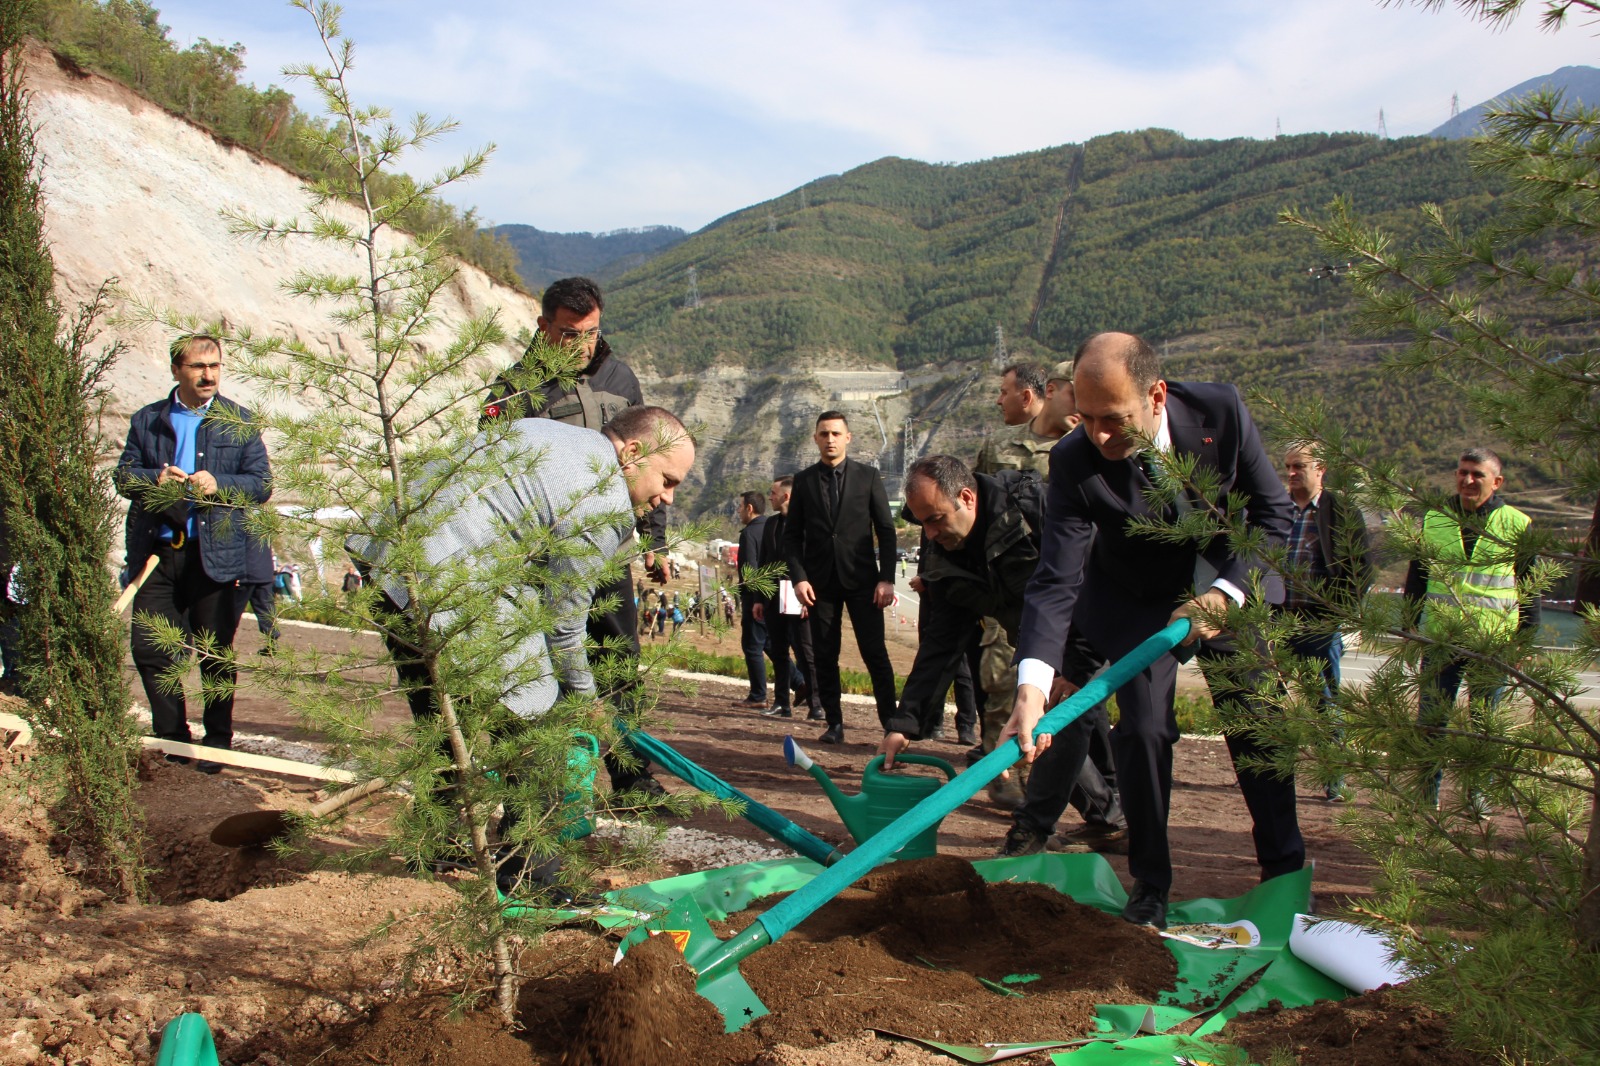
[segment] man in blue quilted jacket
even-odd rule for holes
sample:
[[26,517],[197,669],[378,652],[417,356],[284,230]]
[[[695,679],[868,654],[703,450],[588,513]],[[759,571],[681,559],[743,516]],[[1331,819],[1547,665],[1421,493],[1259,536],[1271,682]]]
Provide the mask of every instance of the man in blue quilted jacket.
[[[246,573],[247,542],[244,509],[269,499],[271,471],[261,435],[250,426],[251,413],[219,393],[223,349],[214,337],[190,334],[171,344],[171,371],[176,385],[168,396],[135,412],[115,476],[117,491],[131,501],[125,530],[129,573],[140,575],[153,556],[157,564],[133,600],[132,656],[148,698],[156,737],[186,742],[191,739],[183,693],[166,691],[160,676],[173,665],[174,657],[157,646],[149,627],[136,622],[140,615],[154,615],[174,625],[194,642],[213,641],[214,653],[200,656],[202,678],[222,684],[205,700],[203,746],[231,748],[234,666],[224,655],[231,648],[240,614],[237,586]],[[150,497],[153,486],[182,483],[183,500],[160,509]],[[220,764],[202,759],[197,767],[208,774],[220,772]]]

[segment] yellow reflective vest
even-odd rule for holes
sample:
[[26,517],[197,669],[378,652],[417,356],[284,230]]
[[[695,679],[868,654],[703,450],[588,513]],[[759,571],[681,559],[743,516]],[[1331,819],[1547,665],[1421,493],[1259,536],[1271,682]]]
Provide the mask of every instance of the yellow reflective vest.
[[1458,621],[1471,621],[1483,631],[1509,636],[1517,629],[1518,613],[1514,547],[1520,535],[1532,520],[1517,508],[1503,504],[1491,512],[1469,556],[1464,550],[1461,515],[1431,510],[1424,517],[1424,540],[1436,553],[1429,561],[1424,630],[1436,635]]

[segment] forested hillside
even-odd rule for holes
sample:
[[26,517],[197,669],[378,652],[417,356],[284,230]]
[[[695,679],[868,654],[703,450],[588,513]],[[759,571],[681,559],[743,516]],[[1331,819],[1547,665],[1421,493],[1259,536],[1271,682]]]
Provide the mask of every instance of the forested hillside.
[[[1362,212],[1403,232],[1414,226],[1416,205],[1441,200],[1466,217],[1480,214],[1493,195],[1466,167],[1466,145],[1422,138],[1386,141],[1358,134],[1296,136],[1270,140],[1198,141],[1154,129],[967,165],[942,167],[891,157],[723,218],[628,276],[614,289],[611,314],[636,352],[645,351],[668,373],[732,359],[759,366],[796,354],[835,352],[906,369],[989,354],[998,324],[1019,353],[1069,352],[1089,331],[1118,326],[1161,339],[1220,329],[1244,329],[1255,342],[1284,345],[1317,336],[1317,312],[1340,303],[1336,286],[1318,284],[1306,271],[1319,263],[1304,237],[1275,224],[1277,210],[1289,205],[1318,207],[1340,194],[1351,197]],[[696,266],[701,307],[686,307],[687,269]]]
[[509,244],[518,257],[518,273],[531,289],[537,290],[562,277],[584,275],[605,282],[640,266],[663,250],[683,241],[688,235],[678,227],[656,225],[595,234],[587,232],[567,233],[544,231],[530,225],[507,224],[493,227],[493,236]]
[[[684,397],[703,395],[707,372],[785,383],[827,369],[899,368],[909,386],[883,408],[888,429],[856,432],[881,467],[899,469],[907,452],[900,410],[918,424],[910,450],[970,453],[994,425],[992,363],[999,326],[1011,357],[1062,358],[1092,331],[1113,328],[1140,332],[1167,350],[1170,377],[1223,380],[1320,404],[1426,480],[1441,484],[1461,446],[1489,440],[1448,386],[1424,378],[1391,376],[1381,365],[1386,340],[1357,335],[1338,264],[1325,264],[1306,236],[1275,221],[1285,206],[1317,210],[1342,194],[1363,214],[1401,236],[1418,230],[1420,204],[1438,201],[1465,223],[1478,221],[1494,201],[1496,188],[1470,173],[1465,143],[1427,138],[1384,140],[1358,134],[1306,135],[1269,140],[1198,141],[1150,129],[969,165],[933,165],[896,158],[880,160],[727,216],[622,278],[611,290],[606,318],[623,351]],[[733,440],[771,438],[775,408],[728,396],[708,407],[708,417]],[[801,412],[785,410],[775,469],[802,457],[809,428]],[[1515,456],[1517,488],[1547,485],[1541,456]],[[752,478],[749,464],[706,478],[716,497]],[[695,267],[699,307],[689,306],[689,267]]]

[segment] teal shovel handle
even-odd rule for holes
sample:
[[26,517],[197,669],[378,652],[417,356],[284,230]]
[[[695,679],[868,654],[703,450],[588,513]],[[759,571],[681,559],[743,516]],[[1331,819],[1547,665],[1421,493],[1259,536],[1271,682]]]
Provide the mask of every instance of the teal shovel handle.
[[[919,833],[937,823],[1020,759],[1022,752],[1014,736],[874,836],[760,916],[744,933],[728,941],[701,969],[702,978],[733,965],[763,945],[779,939],[839,893],[891,856]],[[1189,636],[1190,620],[1180,618],[1152,636],[1046,714],[1035,727],[1034,736],[1056,734],[1108,697]]]

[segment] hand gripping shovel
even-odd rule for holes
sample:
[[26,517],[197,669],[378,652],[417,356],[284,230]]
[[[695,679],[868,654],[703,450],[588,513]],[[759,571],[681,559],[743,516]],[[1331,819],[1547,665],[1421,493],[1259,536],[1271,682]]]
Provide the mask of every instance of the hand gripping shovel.
[[[916,834],[935,824],[1021,758],[1021,749],[1013,737],[840,860],[755,919],[745,931],[725,942],[700,961],[696,989],[722,1011],[731,1031],[767,1012],[737,973],[738,963],[761,947],[774,942],[906,844]],[[1046,714],[1035,728],[1034,735],[1058,733],[1183,641],[1190,631],[1190,620],[1178,619],[1141,644],[1092,681]],[[741,988],[742,996],[730,995]]]

